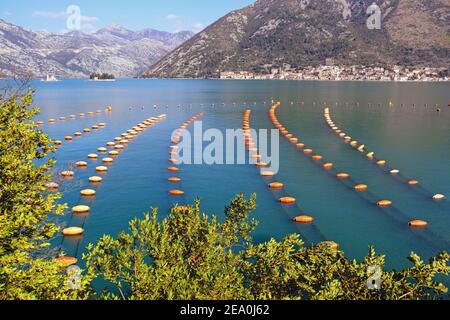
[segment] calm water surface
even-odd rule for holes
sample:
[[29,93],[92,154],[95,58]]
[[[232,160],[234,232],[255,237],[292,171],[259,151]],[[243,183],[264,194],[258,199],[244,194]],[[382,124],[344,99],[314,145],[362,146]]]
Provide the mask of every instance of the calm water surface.
[[[81,256],[85,246],[105,234],[115,235],[126,228],[130,219],[141,216],[152,207],[158,207],[162,218],[174,202],[187,202],[200,195],[206,212],[223,216],[223,209],[236,193],[257,193],[258,208],[253,215],[261,222],[255,234],[255,240],[281,239],[289,233],[300,233],[307,243],[329,239],[338,242],[349,257],[360,259],[367,253],[370,243],[386,255],[389,268],[404,268],[409,262],[404,258],[414,251],[426,258],[444,249],[450,249],[450,205],[448,201],[433,202],[429,194],[442,193],[450,197],[450,106],[450,83],[332,82],[159,80],[119,80],[113,83],[95,83],[82,80],[67,80],[56,83],[35,82],[36,103],[42,110],[39,120],[103,109],[110,104],[114,109],[111,114],[102,113],[75,120],[46,124],[41,128],[58,140],[99,122],[107,122],[106,128],[62,146],[56,154],[59,169],[66,168],[76,161],[82,160],[121,133],[147,118],[166,112],[167,119],[147,129],[130,144],[110,167],[93,202],[80,199],[79,190],[90,187],[87,178],[95,174],[95,166],[92,162],[86,170],[76,170],[76,179],[63,185],[63,201],[70,205],[89,204],[92,212],[84,217],[71,217],[70,212],[61,223],[72,226],[84,225],[86,232],[81,241],[55,239],[55,245],[61,243],[67,254]],[[282,208],[276,200],[277,194],[270,191],[254,165],[183,165],[179,175],[183,180],[179,186],[187,195],[179,199],[169,196],[167,191],[175,186],[167,183],[168,151],[171,132],[193,114],[203,111],[203,128],[240,128],[244,109],[252,109],[251,124],[255,129],[273,127],[266,114],[272,98],[280,100],[283,106],[276,113],[284,126],[340,170],[350,173],[354,180],[369,185],[370,196],[354,192],[349,186],[337,180],[283,139],[280,140],[280,171],[276,179],[285,183],[287,193],[297,198],[301,209],[316,218],[313,226],[294,225],[290,219],[296,215],[296,208]],[[411,187],[395,179],[337,138],[325,124],[322,116],[324,104],[329,105],[335,123],[395,168],[400,169],[403,175],[420,181],[421,187]],[[424,219],[430,223],[426,230],[412,230],[406,225],[410,219]],[[386,198],[394,201],[394,209],[381,209],[373,204],[373,197],[380,199]],[[436,104],[443,110],[436,113]]]

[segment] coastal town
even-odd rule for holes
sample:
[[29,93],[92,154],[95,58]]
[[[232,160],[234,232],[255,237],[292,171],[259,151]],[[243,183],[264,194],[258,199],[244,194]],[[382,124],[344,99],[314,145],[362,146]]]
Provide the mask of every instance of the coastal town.
[[226,71],[220,72],[220,79],[240,79],[263,80],[331,80],[337,81],[341,80],[360,81],[449,81],[450,77],[449,70],[444,68],[432,68],[428,67],[420,68],[409,68],[400,66],[380,67],[373,67],[360,65],[358,66],[346,66],[324,65],[315,67],[311,66],[300,68],[292,68],[288,64],[281,67],[275,67],[263,66],[267,72],[231,71]]

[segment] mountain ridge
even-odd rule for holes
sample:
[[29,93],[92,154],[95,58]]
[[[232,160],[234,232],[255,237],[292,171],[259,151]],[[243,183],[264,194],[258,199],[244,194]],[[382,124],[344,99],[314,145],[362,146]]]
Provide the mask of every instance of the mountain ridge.
[[259,0],[244,8],[233,11],[218,20],[201,32],[195,35],[152,66],[142,76],[147,77],[170,78],[217,78],[221,71],[245,71],[264,73],[272,66],[280,66],[287,64],[295,68],[326,64],[327,58],[339,65],[385,65],[392,64],[416,66],[428,66],[447,67],[450,63],[450,0],[382,0],[376,1],[382,13],[382,28],[378,30],[368,30],[366,23],[368,16],[365,11],[375,1],[371,0]]
[[193,35],[191,31],[183,31],[172,33],[149,28],[136,31],[130,30],[121,26],[107,26],[93,33],[85,33],[78,31],[74,31],[63,34],[57,34],[44,31],[35,31],[17,26],[0,18],[0,73],[9,77],[18,76],[44,77],[48,74],[68,78],[86,77],[93,73],[108,73],[113,74],[117,77],[134,77],[140,74],[166,54]]

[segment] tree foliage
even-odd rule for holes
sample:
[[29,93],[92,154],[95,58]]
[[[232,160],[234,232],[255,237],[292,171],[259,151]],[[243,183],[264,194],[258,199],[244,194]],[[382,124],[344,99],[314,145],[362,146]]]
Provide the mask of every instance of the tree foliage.
[[[61,215],[65,207],[57,204],[58,194],[50,194],[45,192],[44,185],[51,180],[50,170],[55,163],[54,159],[44,160],[48,155],[55,150],[51,139],[44,133],[37,129],[31,118],[40,112],[37,108],[32,108],[32,90],[24,91],[22,86],[15,91],[7,90],[0,97],[0,299],[68,299],[81,297],[85,290],[75,291],[69,290],[66,285],[66,276],[63,266],[55,261],[45,253],[50,245],[49,241],[60,228],[49,221],[49,214]],[[44,164],[36,165],[36,160],[41,160]]]
[[289,235],[282,241],[271,240],[265,243],[253,244],[251,234],[258,224],[248,216],[255,206],[255,195],[247,200],[239,194],[225,210],[225,221],[221,223],[216,216],[201,213],[199,199],[191,206],[175,206],[168,217],[160,222],[156,210],[140,219],[130,221],[130,229],[128,233],[123,232],[116,238],[105,236],[95,245],[90,245],[85,258],[89,271],[99,275],[117,288],[117,296],[109,292],[103,298],[140,299],[347,299],[365,300],[388,299],[423,299],[438,298],[447,292],[446,287],[433,279],[438,275],[449,275],[448,255],[445,251],[425,264],[415,253],[410,256],[412,266],[402,271],[386,271],[381,274],[382,285],[380,290],[369,289],[370,266],[378,266],[382,269],[385,264],[384,256],[378,255],[372,247],[363,262],[347,259],[342,252],[325,243],[306,248],[297,235]]

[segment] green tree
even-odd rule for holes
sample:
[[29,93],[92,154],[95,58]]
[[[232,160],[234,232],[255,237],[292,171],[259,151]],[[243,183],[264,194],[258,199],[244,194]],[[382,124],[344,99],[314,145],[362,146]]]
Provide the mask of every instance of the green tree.
[[413,266],[401,271],[386,271],[381,274],[382,285],[379,290],[368,289],[371,266],[384,267],[384,256],[377,255],[372,247],[368,255],[361,263],[346,258],[342,252],[325,243],[306,248],[297,235],[289,235],[282,241],[271,240],[260,244],[253,244],[251,235],[258,223],[248,217],[256,205],[254,196],[247,200],[239,194],[225,210],[225,221],[221,223],[216,216],[201,213],[199,199],[191,206],[175,206],[168,217],[159,221],[156,208],[142,219],[135,219],[130,222],[130,231],[121,233],[117,239],[106,235],[95,245],[89,245],[85,258],[89,271],[98,275],[116,287],[117,294],[108,291],[102,298],[140,299],[302,299],[424,299],[439,298],[448,291],[444,285],[434,280],[436,275],[448,275],[449,269],[448,263],[449,255],[446,251],[424,264],[414,253],[410,257]]
[[[60,229],[54,224],[49,222],[49,214],[61,215],[65,207],[57,204],[59,194],[46,194],[44,185],[51,180],[50,170],[55,163],[54,159],[44,160],[48,155],[55,150],[52,140],[44,133],[36,128],[32,118],[40,112],[37,108],[32,108],[32,90],[23,91],[23,86],[16,90],[5,90],[4,94],[0,96],[0,299],[74,299],[85,298],[89,292],[87,285],[90,279],[86,277],[83,281],[81,290],[70,290],[67,286],[67,277],[64,266],[45,253],[50,245],[49,241]],[[44,163],[40,166],[36,165],[36,161],[41,159]]]

